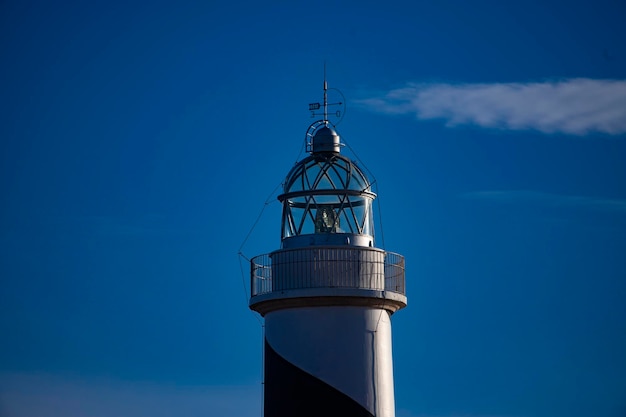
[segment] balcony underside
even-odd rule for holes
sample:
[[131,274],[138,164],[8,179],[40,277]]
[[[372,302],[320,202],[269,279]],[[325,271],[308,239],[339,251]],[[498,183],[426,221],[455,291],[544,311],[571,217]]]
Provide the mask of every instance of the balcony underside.
[[407,299],[405,295],[396,292],[380,290],[345,288],[307,288],[305,289],[296,289],[271,292],[254,296],[250,300],[250,308],[264,315],[269,312],[282,309],[308,307],[333,306],[362,306],[374,308],[381,308],[393,313],[407,305]]

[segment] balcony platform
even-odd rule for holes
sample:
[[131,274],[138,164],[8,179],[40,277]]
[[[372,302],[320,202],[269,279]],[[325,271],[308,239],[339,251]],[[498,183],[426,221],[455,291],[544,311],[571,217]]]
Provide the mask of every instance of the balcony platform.
[[328,246],[314,246],[310,247],[278,250],[268,254],[257,256],[251,260],[251,290],[250,307],[263,315],[272,310],[308,306],[366,306],[385,309],[392,313],[406,306],[404,259],[401,255],[375,248],[364,247]]

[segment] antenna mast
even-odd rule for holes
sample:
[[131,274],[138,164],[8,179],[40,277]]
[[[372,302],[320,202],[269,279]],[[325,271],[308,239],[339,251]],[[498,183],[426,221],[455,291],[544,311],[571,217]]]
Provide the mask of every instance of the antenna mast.
[[327,92],[328,86],[327,88],[326,71],[326,63],[324,60],[324,81],[323,88],[324,94],[323,98],[324,112],[324,119],[323,119],[326,126],[328,123],[328,109]]
[[[326,77],[326,61],[324,61],[323,99],[322,103],[317,102],[309,103],[309,110],[311,113],[311,117],[317,117],[321,116],[324,118],[314,122],[314,123],[310,125],[305,138],[307,152],[310,151],[311,140],[316,130],[323,126],[328,127],[329,125],[333,125],[333,127],[340,122],[343,117],[343,113],[345,112],[345,99],[342,93],[334,87],[329,90],[335,90],[343,99],[342,101],[332,102],[329,103],[328,98],[328,83]],[[341,110],[336,110],[329,114],[329,106],[340,106]],[[329,116],[335,117],[339,119],[336,124],[330,123]],[[319,113],[316,113],[320,110],[323,110]]]

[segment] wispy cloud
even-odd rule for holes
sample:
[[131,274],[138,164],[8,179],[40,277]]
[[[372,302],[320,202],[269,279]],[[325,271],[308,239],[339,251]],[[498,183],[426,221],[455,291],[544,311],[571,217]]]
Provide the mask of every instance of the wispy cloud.
[[0,415],[8,417],[30,417],[34,416],[65,417],[140,417],[179,416],[183,417],[210,416],[233,417],[256,417],[262,415],[261,386],[179,386],[150,383],[139,383],[126,381],[67,378],[51,375],[0,374]]
[[556,81],[524,83],[457,84],[436,83],[432,84],[411,84],[380,95],[359,100],[357,104],[372,111],[390,114],[415,114],[418,119],[444,119],[447,126],[467,125],[514,130],[535,130],[546,133],[562,133],[576,135],[583,135],[594,132],[616,135],[626,133],[626,80],[600,80],[580,78]]
[[461,194],[460,198],[483,200],[488,200],[500,203],[515,203],[524,202],[532,204],[555,207],[568,207],[602,211],[626,213],[626,199],[612,199],[584,196],[557,194],[528,190],[502,190],[500,191],[478,191]]

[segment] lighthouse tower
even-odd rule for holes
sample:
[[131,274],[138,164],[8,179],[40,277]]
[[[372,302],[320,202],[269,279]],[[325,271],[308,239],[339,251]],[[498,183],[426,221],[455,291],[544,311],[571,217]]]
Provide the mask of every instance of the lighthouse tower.
[[306,136],[309,155],[295,165],[285,179],[283,193],[277,197],[282,204],[281,244],[278,250],[251,259],[251,291],[250,308],[263,316],[265,321],[264,360],[264,417],[391,417],[395,416],[392,357],[391,314],[406,306],[404,257],[375,247],[372,203],[376,196],[367,177],[354,161],[342,155],[340,138],[327,119],[327,85],[324,81],[324,117],[310,126]]

